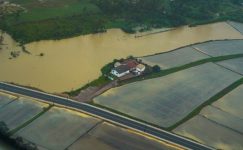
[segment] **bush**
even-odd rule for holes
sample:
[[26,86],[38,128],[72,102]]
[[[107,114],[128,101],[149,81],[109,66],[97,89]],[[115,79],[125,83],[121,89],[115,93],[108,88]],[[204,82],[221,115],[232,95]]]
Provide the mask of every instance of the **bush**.
[[161,71],[161,68],[157,65],[156,65],[152,67],[153,72],[157,73]]

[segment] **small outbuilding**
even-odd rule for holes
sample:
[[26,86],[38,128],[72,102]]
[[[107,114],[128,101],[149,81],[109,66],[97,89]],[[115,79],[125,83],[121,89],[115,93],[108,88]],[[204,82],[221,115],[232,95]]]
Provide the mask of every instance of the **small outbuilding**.
[[141,72],[145,71],[145,67],[146,69],[145,65],[141,64],[138,64],[136,67],[136,71],[141,73]]

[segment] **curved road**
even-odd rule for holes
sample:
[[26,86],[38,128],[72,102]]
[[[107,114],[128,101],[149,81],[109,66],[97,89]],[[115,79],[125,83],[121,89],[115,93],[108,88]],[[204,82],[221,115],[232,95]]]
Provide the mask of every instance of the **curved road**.
[[1,82],[0,83],[0,90],[1,90],[14,93],[31,97],[39,99],[43,101],[50,102],[56,104],[65,106],[80,110],[94,115],[102,118],[109,121],[137,130],[141,132],[144,132],[148,134],[158,138],[162,140],[176,144],[183,147],[183,148],[197,150],[211,150],[214,148],[209,147],[193,141],[185,138],[155,127],[153,127],[144,123],[133,120],[125,117],[106,110],[87,104],[83,103],[76,102],[68,99],[53,95],[33,90]]

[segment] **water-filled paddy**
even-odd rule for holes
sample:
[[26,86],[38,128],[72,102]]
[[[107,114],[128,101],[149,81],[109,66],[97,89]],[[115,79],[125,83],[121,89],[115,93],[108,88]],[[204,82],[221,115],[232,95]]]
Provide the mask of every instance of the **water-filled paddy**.
[[133,83],[116,88],[110,90],[95,98],[94,101],[95,103],[103,106],[108,107],[121,112],[145,121],[158,125],[162,127],[167,127],[171,126],[185,117],[194,109],[204,102],[208,100],[213,96],[228,86],[242,77],[242,76],[212,63],[207,63],[202,65],[191,68],[181,71],[162,77]]

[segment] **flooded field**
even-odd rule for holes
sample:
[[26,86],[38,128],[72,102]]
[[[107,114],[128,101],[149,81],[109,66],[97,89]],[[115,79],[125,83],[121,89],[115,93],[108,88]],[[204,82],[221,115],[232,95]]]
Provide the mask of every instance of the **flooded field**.
[[116,110],[134,117],[154,124],[163,127],[169,127],[171,126],[185,117],[193,110],[219,92],[228,86],[242,77],[242,76],[221,67],[215,64],[211,63],[208,63],[180,71],[166,76],[148,80],[133,83],[112,89],[95,98],[94,103]]
[[234,22],[231,21],[227,23],[231,24],[230,25],[243,34],[243,24],[242,23]]
[[217,56],[231,55],[236,54],[243,54],[243,40],[228,40],[226,41],[216,41],[210,42],[194,45],[192,46],[196,49],[202,52],[207,54],[208,55],[216,57]]
[[198,115],[180,126],[173,131],[178,134],[195,140],[213,147],[217,149],[230,150],[238,150],[243,149],[242,141],[243,137],[243,135],[232,130],[228,128],[211,121],[206,118],[201,116],[202,115]]
[[243,110],[242,112],[243,103],[242,98],[243,94],[243,85],[241,85],[211,105],[204,108],[200,113],[200,114],[181,125],[173,131],[176,133],[190,138],[191,138],[200,142],[205,143],[218,149],[230,149],[234,150],[243,149],[243,145],[242,141],[243,137],[243,116],[242,118]]
[[0,108],[13,101],[13,100],[17,98],[17,97],[12,96],[4,93],[0,92]]
[[21,137],[25,140],[29,141],[36,144],[39,149],[64,150],[97,149],[97,147],[102,150],[116,150],[122,149],[131,150],[135,149],[142,150],[149,149],[151,148],[157,150],[175,150],[180,148],[166,143],[144,135],[131,130],[116,126],[99,119],[93,117],[82,113],[62,108],[56,107],[52,107],[52,108],[30,123],[23,128],[16,132],[12,137]]
[[85,135],[83,136],[68,148],[70,150],[91,149],[97,149],[97,147],[101,150],[122,150],[120,149],[129,150],[145,150],[149,149],[154,150],[176,150],[177,148],[163,142],[161,142],[152,138],[146,137],[144,137],[139,134],[135,132],[133,132],[128,129],[124,129],[120,127],[107,123],[102,123]]
[[[239,73],[239,74],[243,75],[243,58],[239,58],[235,59],[232,59],[219,62],[217,63],[229,69]],[[243,47],[242,49],[242,54],[243,52]]]
[[[18,58],[13,59],[9,59],[11,51],[21,51],[21,49],[8,35],[4,34],[4,39],[3,43],[8,45],[2,45],[2,50],[0,50],[0,71],[1,69],[0,80],[18,83],[24,85],[36,87],[49,92],[57,92],[70,91],[71,89],[75,89],[91,81],[99,76],[101,67],[116,58],[126,57],[130,55],[139,56],[150,55],[156,53],[168,51],[183,46],[204,41],[222,39],[242,39],[243,36],[231,26],[226,23],[215,23],[191,28],[187,27],[182,27],[169,31],[136,38],[134,34],[127,34],[118,29],[111,29],[106,33],[82,36],[56,41],[52,40],[46,41],[34,42],[26,45],[27,50],[33,54],[29,55],[22,52]],[[40,56],[41,52],[45,56]]]
[[158,65],[162,68],[160,69],[169,69],[175,67],[181,66],[193,62],[204,59],[209,58],[209,56],[192,48],[193,47],[184,47],[186,48],[181,48],[177,50],[160,54],[141,58],[143,62],[147,64],[152,66],[154,65]]
[[71,144],[77,139],[84,134],[98,123],[100,120],[97,119],[90,116],[65,109],[57,108],[59,107],[54,107],[43,115],[41,116],[23,129],[16,133],[17,136],[20,136],[27,140],[32,142],[36,144],[40,147],[41,147],[54,150],[63,150],[69,146]]
[[48,107],[48,105],[43,103],[24,98],[20,98],[20,99],[14,101],[0,108],[0,121],[2,121],[6,124],[10,131],[20,126],[26,122],[31,119],[39,113],[42,112],[44,107]]

